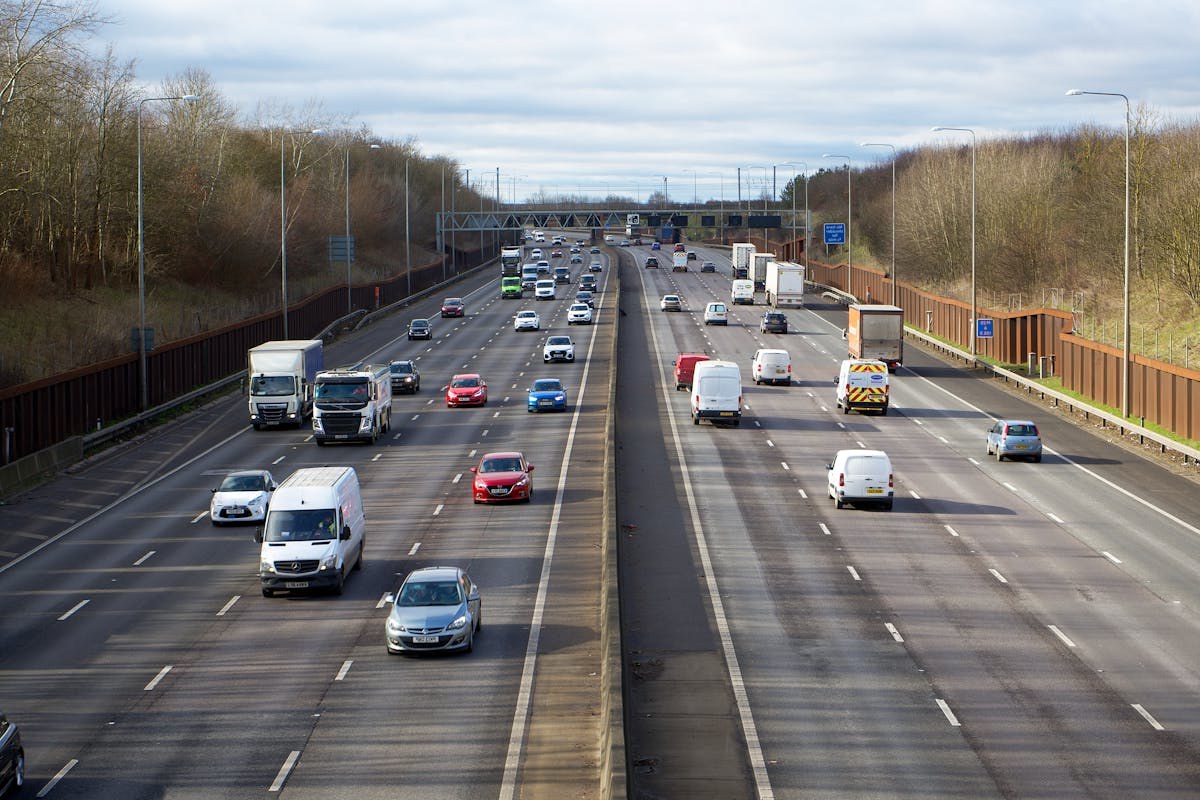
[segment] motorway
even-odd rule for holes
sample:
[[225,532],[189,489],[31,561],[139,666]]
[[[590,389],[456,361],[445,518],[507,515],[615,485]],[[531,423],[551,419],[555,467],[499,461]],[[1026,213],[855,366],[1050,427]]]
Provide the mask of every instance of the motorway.
[[[423,391],[394,399],[393,431],[375,446],[316,447],[305,431],[251,431],[242,397],[220,399],[0,507],[0,708],[20,725],[28,754],[29,798],[582,798],[603,796],[602,541],[617,537],[628,783],[631,798],[1200,797],[1200,516],[1197,485],[912,346],[893,381],[889,416],[843,414],[832,403],[846,311],[810,295],[784,335],[758,333],[760,306],[731,306],[729,327],[704,327],[700,314],[707,300],[729,298],[726,251],[697,247],[718,273],[642,269],[648,247],[605,249],[596,325],[566,328],[565,302],[501,301],[492,268],[449,291],[467,298],[466,320],[435,320],[432,343],[406,341],[407,319],[436,315],[438,296],[327,347],[327,365],[418,358]],[[205,516],[210,489],[232,469],[267,468],[280,480],[296,468],[330,463],[354,465],[362,480],[368,527],[365,568],[349,578],[344,596],[261,597],[252,528],[211,528]],[[383,643],[384,600],[411,568],[458,564],[481,586],[485,625],[472,655],[425,658],[387,656]],[[701,350],[742,365],[746,413],[740,428],[690,425],[687,393],[674,391],[670,364],[676,352]],[[825,465],[839,448],[886,449],[896,468],[895,510],[836,509],[825,493]],[[521,448],[536,467],[531,505],[474,506],[468,469],[484,451]],[[985,459],[983,434],[993,416],[1037,419],[1048,449],[1041,464]],[[456,371],[480,371],[490,384],[487,407],[446,409],[437,389]],[[570,392],[569,414],[526,414],[524,388],[540,376],[562,377]],[[788,349],[793,385],[756,387],[747,375],[755,348]],[[577,363],[542,365],[540,348],[548,331],[574,335]],[[606,518],[605,454],[610,417],[614,420],[616,520]],[[515,334],[510,319],[523,307],[542,313],[542,332]],[[683,313],[660,313],[657,298],[671,292],[687,298]]]

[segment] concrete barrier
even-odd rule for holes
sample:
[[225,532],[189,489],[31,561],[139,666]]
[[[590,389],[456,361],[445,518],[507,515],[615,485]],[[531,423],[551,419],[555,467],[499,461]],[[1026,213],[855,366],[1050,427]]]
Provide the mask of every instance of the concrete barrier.
[[24,457],[0,468],[0,499],[6,499],[34,487],[64,468],[83,459],[83,437],[75,436],[57,444]]

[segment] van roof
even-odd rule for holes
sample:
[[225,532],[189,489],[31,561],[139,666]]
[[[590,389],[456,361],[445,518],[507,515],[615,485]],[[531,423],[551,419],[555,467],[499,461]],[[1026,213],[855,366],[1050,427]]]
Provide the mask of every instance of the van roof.
[[347,473],[353,473],[353,468],[346,466],[326,466],[298,469],[279,485],[280,489],[286,488],[325,487],[333,485]]

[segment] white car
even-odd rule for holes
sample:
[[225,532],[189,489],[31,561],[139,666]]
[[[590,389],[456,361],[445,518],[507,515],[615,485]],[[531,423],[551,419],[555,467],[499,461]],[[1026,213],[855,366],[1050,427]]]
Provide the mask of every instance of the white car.
[[660,302],[660,309],[663,311],[682,311],[682,299],[679,295],[671,294],[663,296]]
[[210,520],[214,526],[237,522],[259,522],[263,521],[276,485],[270,473],[264,470],[249,470],[230,473],[213,492],[210,504]]
[[556,296],[555,281],[552,279],[539,279],[535,285],[535,299],[540,301],[543,300],[554,300]]
[[560,361],[574,362],[575,358],[574,344],[571,337],[563,335],[549,336],[543,350],[543,362]]
[[540,318],[537,312],[532,310],[525,310],[518,312],[514,319],[514,331],[531,330],[540,330]]
[[542,248],[533,248],[530,253],[530,258],[535,261],[543,258],[544,254]]
[[585,303],[574,303],[568,307],[567,319],[568,325],[575,324],[591,324],[592,320],[592,309]]

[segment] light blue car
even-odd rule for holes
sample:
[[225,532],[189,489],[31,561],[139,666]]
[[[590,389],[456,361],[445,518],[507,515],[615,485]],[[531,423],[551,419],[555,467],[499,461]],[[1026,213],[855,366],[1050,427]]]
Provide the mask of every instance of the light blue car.
[[998,461],[1015,457],[1027,458],[1035,462],[1040,462],[1042,455],[1042,443],[1038,429],[1034,422],[1027,420],[997,420],[987,432],[987,455],[995,454]]
[[539,379],[534,381],[528,391],[527,404],[527,412],[549,411],[567,411],[567,393],[560,380],[556,379]]

